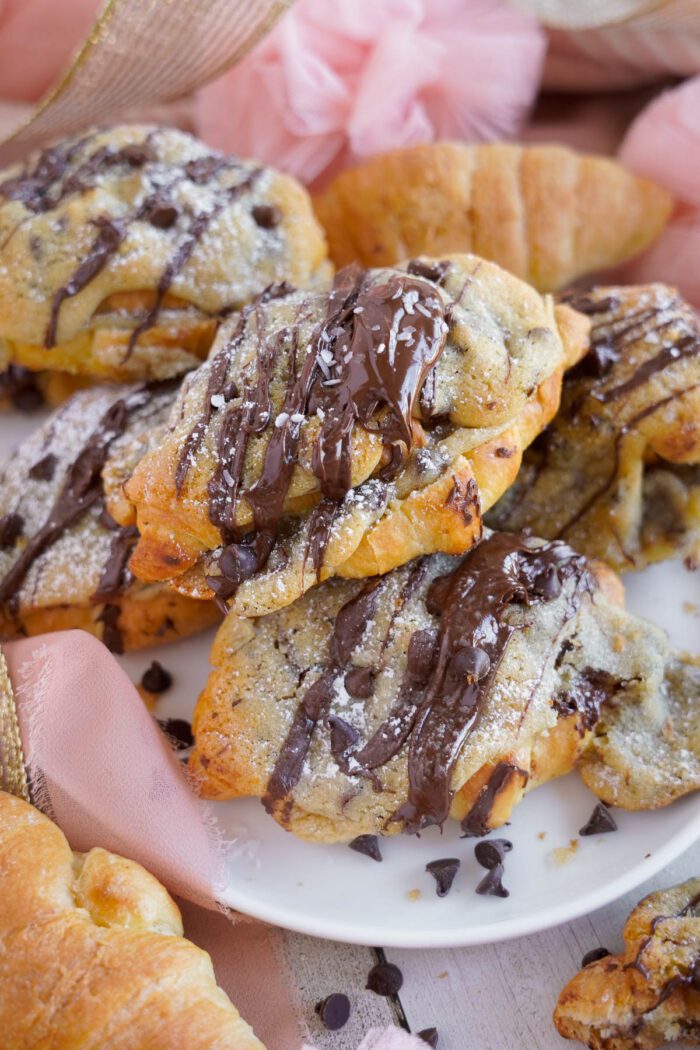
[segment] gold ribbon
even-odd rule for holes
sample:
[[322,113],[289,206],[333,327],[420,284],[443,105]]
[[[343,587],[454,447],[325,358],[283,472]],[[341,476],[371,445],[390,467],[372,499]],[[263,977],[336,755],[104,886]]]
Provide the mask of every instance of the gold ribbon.
[[698,0],[585,0],[577,3],[572,0],[510,0],[514,5],[528,11],[549,28],[571,30],[597,29],[623,25],[637,29],[651,30],[672,29],[679,31],[697,31],[699,10]]
[[23,754],[16,704],[7,666],[2,650],[0,648],[0,789],[23,798],[27,802],[31,801]]
[[294,0],[106,0],[98,19],[58,84],[40,101],[28,119],[0,144],[0,163],[11,162],[42,143],[114,118],[140,107],[180,99],[234,65],[262,38]]

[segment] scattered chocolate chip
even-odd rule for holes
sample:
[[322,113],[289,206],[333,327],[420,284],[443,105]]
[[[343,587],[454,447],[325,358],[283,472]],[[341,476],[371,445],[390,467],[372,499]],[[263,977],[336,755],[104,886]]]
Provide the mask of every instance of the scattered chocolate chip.
[[333,993],[315,1005],[315,1010],[321,1022],[328,1030],[333,1031],[339,1030],[347,1023],[350,1013],[350,1000],[344,993]]
[[474,846],[474,851],[477,862],[483,867],[490,870],[499,864],[503,864],[505,853],[512,849],[512,844],[509,840],[503,839],[493,839],[479,842]]
[[600,801],[596,805],[588,821],[579,831],[579,835],[586,836],[613,832],[617,830],[617,825],[612,815],[609,811]]
[[482,895],[492,895],[505,898],[509,896],[509,891],[502,885],[503,869],[503,864],[497,864],[488,871],[476,888],[475,893]]
[[156,202],[146,216],[149,223],[153,226],[159,229],[169,229],[177,222],[178,210],[174,205],[161,202]]
[[149,667],[143,674],[141,681],[141,685],[146,691],[157,694],[163,693],[171,687],[173,681],[172,676],[159,662],[154,660]]
[[439,897],[443,897],[447,895],[451,888],[455,877],[460,867],[460,861],[456,858],[443,858],[428,863],[425,870],[435,878],[436,884],[436,892]]
[[184,719],[172,718],[170,719],[157,719],[158,723],[163,730],[171,739],[176,751],[184,750],[193,746],[194,740],[191,724]]
[[281,214],[278,208],[273,205],[255,205],[252,210],[252,215],[257,225],[265,229],[271,229],[276,227],[281,220]]
[[403,983],[403,976],[399,967],[392,963],[380,962],[369,971],[366,988],[381,996],[389,996],[397,994]]
[[603,947],[599,947],[591,950],[584,955],[581,962],[581,967],[584,968],[592,963],[601,959],[607,957],[611,954],[609,950]]
[[370,834],[365,834],[356,837],[349,844],[349,848],[355,851],[363,854],[380,863],[383,859],[379,846],[378,836]]
[[417,1037],[433,1049],[437,1047],[439,1038],[438,1031],[435,1027],[430,1027],[422,1030],[417,1033]]
[[57,462],[57,458],[53,453],[49,453],[33,464],[28,473],[30,478],[34,480],[49,481],[53,479]]
[[6,548],[12,546],[22,534],[24,523],[24,519],[19,513],[11,512],[0,518],[0,548]]

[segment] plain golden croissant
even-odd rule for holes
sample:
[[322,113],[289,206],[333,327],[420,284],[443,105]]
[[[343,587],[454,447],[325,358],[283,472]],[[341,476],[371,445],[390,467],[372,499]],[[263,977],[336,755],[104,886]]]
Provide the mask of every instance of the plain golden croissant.
[[618,265],[646,248],[662,231],[673,205],[668,193],[650,181],[636,176],[611,159],[578,153],[560,146],[477,145],[443,142],[386,153],[338,176],[313,204],[327,234],[332,259],[338,267],[356,261],[369,266],[392,265],[415,254],[441,255],[447,252],[472,252],[495,262],[544,291],[561,288],[582,275]]
[[216,981],[209,955],[184,938],[180,913],[163,886],[140,865],[99,848],[84,854],[73,853],[60,829],[32,806],[8,794],[0,793],[0,1043],[4,1050],[256,1050],[265,1050]]

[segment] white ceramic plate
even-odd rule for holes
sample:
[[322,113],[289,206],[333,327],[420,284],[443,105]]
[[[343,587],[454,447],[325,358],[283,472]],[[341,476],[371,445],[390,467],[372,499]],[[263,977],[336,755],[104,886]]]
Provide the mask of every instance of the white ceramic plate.
[[[511,840],[514,848],[507,858],[504,882],[511,895],[506,899],[477,896],[473,890],[484,873],[473,857],[474,840],[459,839],[459,826],[449,821],[442,835],[434,828],[419,839],[396,836],[382,842],[384,860],[381,865],[342,846],[321,846],[300,842],[277,826],[256,800],[216,803],[213,808],[226,835],[237,841],[229,864],[225,904],[278,925],[320,937],[390,947],[433,947],[469,945],[497,941],[537,931],[594,910],[628,891],[658,871],[700,837],[700,795],[682,800],[663,811],[633,814],[614,811],[619,830],[614,834],[579,839],[578,830],[589,816],[595,800],[575,774],[532,792],[514,812],[512,823],[499,834]],[[666,628],[677,647],[697,652],[700,648],[700,573],[689,573],[679,565],[666,564],[626,578],[629,607]],[[128,655],[121,660],[135,682],[154,656],[175,675],[174,688],[158,702],[158,717],[190,717],[198,693],[206,678],[211,632],[170,647]],[[426,862],[444,857],[459,857],[462,864],[450,895],[438,899],[433,878],[424,871]],[[36,419],[0,415],[0,458],[36,425]]]

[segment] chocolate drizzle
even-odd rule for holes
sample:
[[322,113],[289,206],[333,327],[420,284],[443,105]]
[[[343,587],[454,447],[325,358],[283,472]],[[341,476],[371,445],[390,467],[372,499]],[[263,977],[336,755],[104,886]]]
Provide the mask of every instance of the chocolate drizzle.
[[[369,777],[377,788],[375,771],[408,746],[408,796],[389,820],[400,820],[409,834],[445,820],[450,811],[454,765],[478,720],[509,641],[518,627],[504,617],[508,607],[557,600],[569,578],[576,582],[564,614],[566,620],[575,614],[582,590],[594,587],[584,559],[561,542],[530,546],[524,536],[495,533],[466,555],[453,572],[432,582],[426,598],[427,610],[440,619],[439,629],[425,628],[414,632],[409,643],[406,668],[394,706],[366,743],[362,743],[359,732],[331,710],[337,680],[362,637],[377,597],[380,581],[372,580],[336,616],[329,663],[303,697],[276,762],[266,790],[265,807],[276,810],[284,799],[291,808],[291,794],[301,775],[313,735],[323,723],[329,732],[331,751],[340,769],[348,775]],[[509,763],[498,764],[463,825],[467,834],[484,835],[494,798],[513,774],[526,781],[528,774]],[[363,679],[377,673],[375,668],[363,668]]]
[[[337,506],[351,489],[352,435],[356,423],[382,438],[386,461],[380,475],[385,482],[399,471],[413,445],[413,418],[425,379],[441,355],[447,330],[442,302],[432,285],[405,275],[391,276],[384,284],[372,285],[367,272],[351,266],[338,273],[329,299],[327,313],[297,371],[296,331],[284,328],[258,346],[257,368],[238,400],[227,409],[218,440],[219,464],[208,485],[210,519],[220,530],[226,546],[218,562],[221,575],[207,578],[218,599],[226,602],[242,582],[264,567],[274,546],[297,459],[305,421],[314,416],[320,422],[311,452],[311,466],[327,503],[314,522],[309,547],[316,573],[320,569],[333,515],[331,503]],[[231,355],[223,352],[212,364],[203,415],[186,440],[176,473],[176,486],[181,487],[189,464],[211,415],[212,388],[223,383]],[[243,473],[250,434],[261,434],[270,430],[260,475],[252,486],[243,491]],[[280,413],[273,420],[269,386],[280,351],[288,349],[290,361],[286,393]],[[252,511],[253,528],[246,536],[235,524],[239,499],[245,498]],[[234,341],[241,339],[247,320],[242,316]]]
[[499,762],[493,770],[487,782],[481,789],[473,805],[462,821],[463,837],[482,837],[488,834],[490,829],[489,822],[494,803],[501,791],[507,788],[514,778],[520,779],[524,787],[530,774],[510,762]]
[[602,705],[614,696],[621,685],[610,673],[600,669],[585,668],[575,679],[567,690],[553,699],[553,706],[560,718],[569,716],[576,713],[580,716],[580,723],[583,730],[592,729],[599,719]]
[[[29,540],[0,581],[0,604],[16,605],[20,587],[35,561],[93,506],[103,499],[102,471],[113,441],[124,433],[131,412],[145,405],[153,395],[154,390],[161,389],[171,384],[152,384],[140,387],[125,397],[115,401],[103,415],[97,427],[77,456],[67,468],[64,482],[43,525]],[[115,536],[109,561],[102,574],[94,600],[99,601],[114,597],[124,587],[128,547],[135,541],[134,531],[120,528]],[[113,636],[115,651],[118,651],[117,631],[118,609],[117,615],[104,611],[102,615],[106,631]]]

